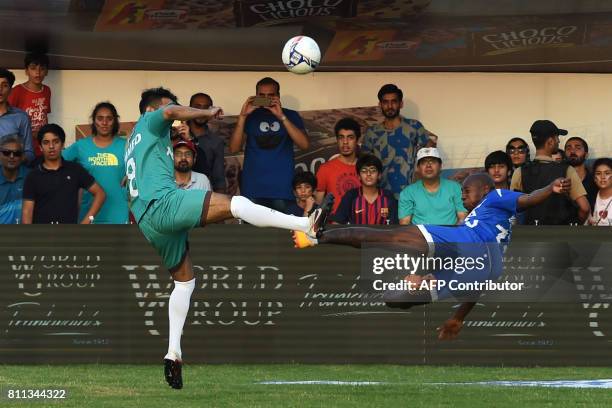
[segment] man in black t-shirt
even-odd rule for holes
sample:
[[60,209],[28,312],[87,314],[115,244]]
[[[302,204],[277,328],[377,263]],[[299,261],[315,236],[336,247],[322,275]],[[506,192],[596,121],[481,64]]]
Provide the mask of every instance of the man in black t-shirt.
[[91,193],[94,199],[90,209],[80,223],[85,224],[91,224],[105,200],[104,190],[97,184],[95,180],[80,164],[62,160],[61,153],[65,140],[65,134],[62,128],[55,124],[49,124],[42,127],[37,135],[43,154],[43,161],[32,170],[25,179],[23,192],[22,219],[22,224],[67,223],[78,224],[79,206],[79,189],[83,188]]

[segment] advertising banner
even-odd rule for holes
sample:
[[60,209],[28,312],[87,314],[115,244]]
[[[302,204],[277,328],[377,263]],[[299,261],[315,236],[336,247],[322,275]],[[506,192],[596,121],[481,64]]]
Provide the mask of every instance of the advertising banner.
[[[554,287],[538,279],[553,275],[537,272],[547,261],[565,272],[559,275],[563,294],[546,300],[531,296],[515,302],[505,297],[482,297],[468,318],[458,341],[438,342],[436,328],[452,315],[459,302],[448,301],[409,309],[386,308],[381,293],[364,291],[360,283],[363,268],[360,250],[351,247],[325,246],[299,251],[293,248],[288,232],[242,225],[212,225],[192,232],[190,240],[196,283],[183,335],[183,354],[190,363],[268,363],[277,362],[447,364],[561,365],[611,365],[612,355],[608,350],[612,327],[610,268],[603,257],[612,241],[605,228],[517,227],[510,249],[518,247],[504,263],[512,278],[531,286]],[[33,225],[29,226],[4,226],[0,241],[0,291],[0,356],[6,364],[87,362],[141,363],[161,360],[168,344],[168,298],[174,284],[155,253],[134,225],[104,226]],[[563,242],[569,255],[556,262],[557,252],[540,250],[518,256],[516,252],[531,242]],[[574,245],[578,232],[581,243],[590,242],[590,251]]]

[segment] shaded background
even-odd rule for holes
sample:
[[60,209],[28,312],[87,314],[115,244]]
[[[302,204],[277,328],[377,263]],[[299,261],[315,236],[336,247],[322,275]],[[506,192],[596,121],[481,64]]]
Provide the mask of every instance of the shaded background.
[[279,0],[59,0],[42,2],[31,0],[2,0],[0,4],[0,21],[4,30],[0,42],[0,59],[11,68],[21,67],[23,50],[41,49],[54,56],[52,69],[119,69],[174,70],[282,70],[278,51],[292,35],[305,34],[314,37],[322,47],[323,57],[320,71],[476,71],[533,72],[610,72],[612,65],[610,54],[612,46],[612,3],[592,0],[547,0],[535,2],[528,0],[494,1],[484,0]]

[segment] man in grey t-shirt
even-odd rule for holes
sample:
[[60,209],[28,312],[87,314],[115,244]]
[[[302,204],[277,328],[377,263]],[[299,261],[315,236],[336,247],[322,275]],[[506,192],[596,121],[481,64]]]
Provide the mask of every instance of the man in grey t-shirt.
[[211,185],[207,176],[201,173],[192,171],[194,161],[197,154],[196,149],[193,143],[179,138],[179,139],[175,141],[173,146],[174,158],[175,180],[179,188],[187,190],[196,189],[211,191]]

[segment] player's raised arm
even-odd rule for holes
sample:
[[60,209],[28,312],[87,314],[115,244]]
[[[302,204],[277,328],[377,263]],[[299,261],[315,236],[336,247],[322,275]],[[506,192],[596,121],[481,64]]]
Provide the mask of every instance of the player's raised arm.
[[169,105],[162,109],[164,118],[169,121],[175,120],[186,121],[200,118],[215,119],[221,119],[223,116],[223,110],[219,107],[211,107],[207,109],[199,109],[177,105]]
[[257,97],[253,96],[249,96],[243,104],[235,126],[232,134],[229,141],[229,149],[230,153],[238,153],[244,148],[244,144],[246,139],[245,128],[246,120],[247,116],[251,114],[256,108],[253,104],[253,100]]
[[529,194],[525,194],[519,197],[517,201],[517,209],[521,210],[541,204],[554,193],[559,194],[565,194],[569,193],[571,186],[571,180],[568,178],[557,178],[547,186],[534,191]]

